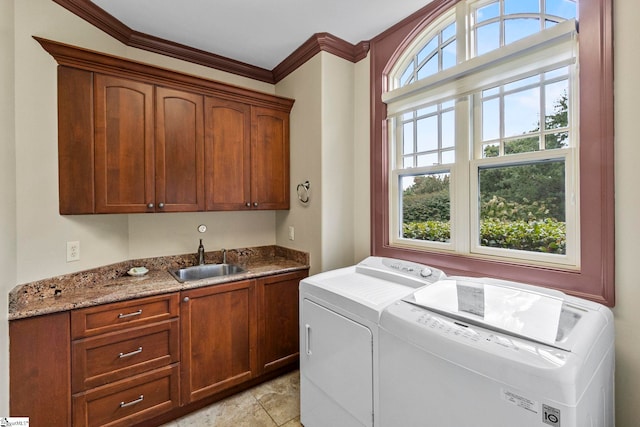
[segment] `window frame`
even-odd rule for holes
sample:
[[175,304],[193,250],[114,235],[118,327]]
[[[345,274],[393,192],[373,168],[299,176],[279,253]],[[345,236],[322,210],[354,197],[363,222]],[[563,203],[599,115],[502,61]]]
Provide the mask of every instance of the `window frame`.
[[485,276],[534,284],[556,289],[611,306],[615,304],[614,279],[614,216],[613,53],[612,0],[578,0],[578,12],[580,29],[579,58],[579,92],[590,96],[578,96],[582,101],[579,107],[579,147],[580,193],[579,197],[580,221],[579,243],[580,249],[579,270],[557,267],[523,264],[513,260],[484,259],[454,254],[391,246],[389,239],[390,216],[389,211],[389,133],[386,106],[382,101],[382,94],[387,91],[387,77],[397,60],[427,26],[437,21],[461,0],[436,0],[373,39],[370,44],[371,93],[371,251],[373,255],[400,258],[431,265],[442,269],[448,274],[461,274],[471,276]]

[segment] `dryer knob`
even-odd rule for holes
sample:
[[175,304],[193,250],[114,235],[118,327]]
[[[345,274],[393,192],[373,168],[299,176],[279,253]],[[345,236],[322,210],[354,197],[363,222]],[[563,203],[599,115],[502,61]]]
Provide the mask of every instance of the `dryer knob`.
[[425,268],[421,270],[420,273],[421,276],[426,278],[432,275],[432,270],[429,268]]

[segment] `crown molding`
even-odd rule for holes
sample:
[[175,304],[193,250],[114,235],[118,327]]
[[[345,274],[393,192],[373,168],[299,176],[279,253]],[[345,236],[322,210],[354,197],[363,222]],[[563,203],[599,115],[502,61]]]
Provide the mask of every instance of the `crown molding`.
[[272,70],[266,69],[177,43],[133,30],[89,0],[53,0],[54,2],[128,46],[152,52],[257,80],[273,84],[277,83],[318,53],[324,51],[355,63],[366,57],[369,50],[369,41],[364,41],[354,45],[328,33],[317,33],[310,38]]
[[324,32],[315,34],[311,37],[290,55],[273,69],[274,81],[279,81],[294,71],[322,50],[354,63],[366,57],[369,50],[369,42],[364,41],[354,45],[329,33]]

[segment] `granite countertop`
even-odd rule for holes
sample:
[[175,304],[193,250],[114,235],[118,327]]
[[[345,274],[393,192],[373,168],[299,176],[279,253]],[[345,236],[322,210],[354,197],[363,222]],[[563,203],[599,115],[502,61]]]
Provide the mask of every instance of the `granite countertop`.
[[[227,250],[227,263],[240,265],[245,271],[235,275],[211,278],[180,283],[167,271],[197,264],[196,254],[191,254],[131,260],[94,269],[37,281],[16,286],[9,292],[9,320],[19,319],[108,303],[173,292],[224,283],[301,270],[309,268],[309,254],[278,246],[258,247]],[[222,253],[218,251],[205,253],[206,264],[221,263]],[[145,266],[149,271],[145,276],[130,276],[126,273],[131,267]]]

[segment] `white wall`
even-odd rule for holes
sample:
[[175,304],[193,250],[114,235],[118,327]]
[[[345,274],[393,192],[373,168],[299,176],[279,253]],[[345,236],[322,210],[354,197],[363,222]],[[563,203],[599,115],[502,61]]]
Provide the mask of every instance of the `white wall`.
[[353,213],[354,251],[354,262],[358,262],[371,254],[370,234],[371,217],[370,200],[370,104],[371,94],[370,63],[369,56],[363,60],[357,63],[354,68],[354,118],[353,193],[354,200]]
[[[276,216],[277,244],[290,248],[303,250],[310,253],[311,275],[322,271],[321,237],[322,205],[323,191],[321,165],[322,126],[321,115],[321,83],[322,76],[321,55],[316,55],[276,85],[276,94],[296,99],[290,117],[290,180],[291,202],[290,210],[278,212]],[[306,205],[299,202],[297,198],[297,185],[306,181],[310,181],[310,200]],[[288,226],[293,226],[295,231],[295,241],[288,240]]]
[[[14,24],[13,20],[14,8],[12,1],[0,1],[0,51],[3,55],[3,59],[0,63],[0,116],[0,201],[0,267],[2,278],[0,285],[0,360],[0,396],[9,396],[8,370],[9,348],[7,344],[8,328],[8,312],[6,308],[8,304],[8,292],[15,285],[16,277],[16,239],[15,226],[16,220],[15,197],[15,151],[14,128],[14,75],[13,58],[15,54],[13,38]],[[9,404],[8,399],[3,397],[0,401],[0,416],[9,414]]]
[[[368,233],[368,122],[368,60],[356,64],[327,53],[321,52],[276,85],[276,93],[296,99],[291,116],[291,177],[292,205],[289,212],[278,212],[276,220],[277,244],[301,249],[310,252],[312,274],[353,264],[358,256],[362,258],[369,254]],[[307,180],[311,183],[310,201],[306,206],[297,200],[297,185]],[[295,241],[288,240],[288,226],[295,226]],[[356,234],[368,243],[356,245]],[[355,159],[356,146],[361,159]],[[365,81],[355,85],[356,77]],[[356,188],[362,192],[356,196]]]
[[640,2],[619,0],[614,2],[615,78],[615,109],[616,231],[616,306],[614,311],[616,323],[616,383],[616,415],[618,427],[633,427],[640,424],[640,335],[637,328],[640,323],[640,283],[638,271],[638,259],[640,239],[640,193],[637,188],[640,181],[640,169],[637,164],[640,159],[640,146],[638,134],[638,99],[640,99],[640,81],[637,76],[640,69],[640,38],[637,29],[640,12]]
[[321,146],[322,156],[322,266],[323,270],[330,270],[354,264],[354,247],[353,236],[354,220],[353,216],[354,176],[353,160],[354,138],[354,64],[330,54],[322,52],[322,99],[322,113],[321,117],[322,129],[322,142]]

